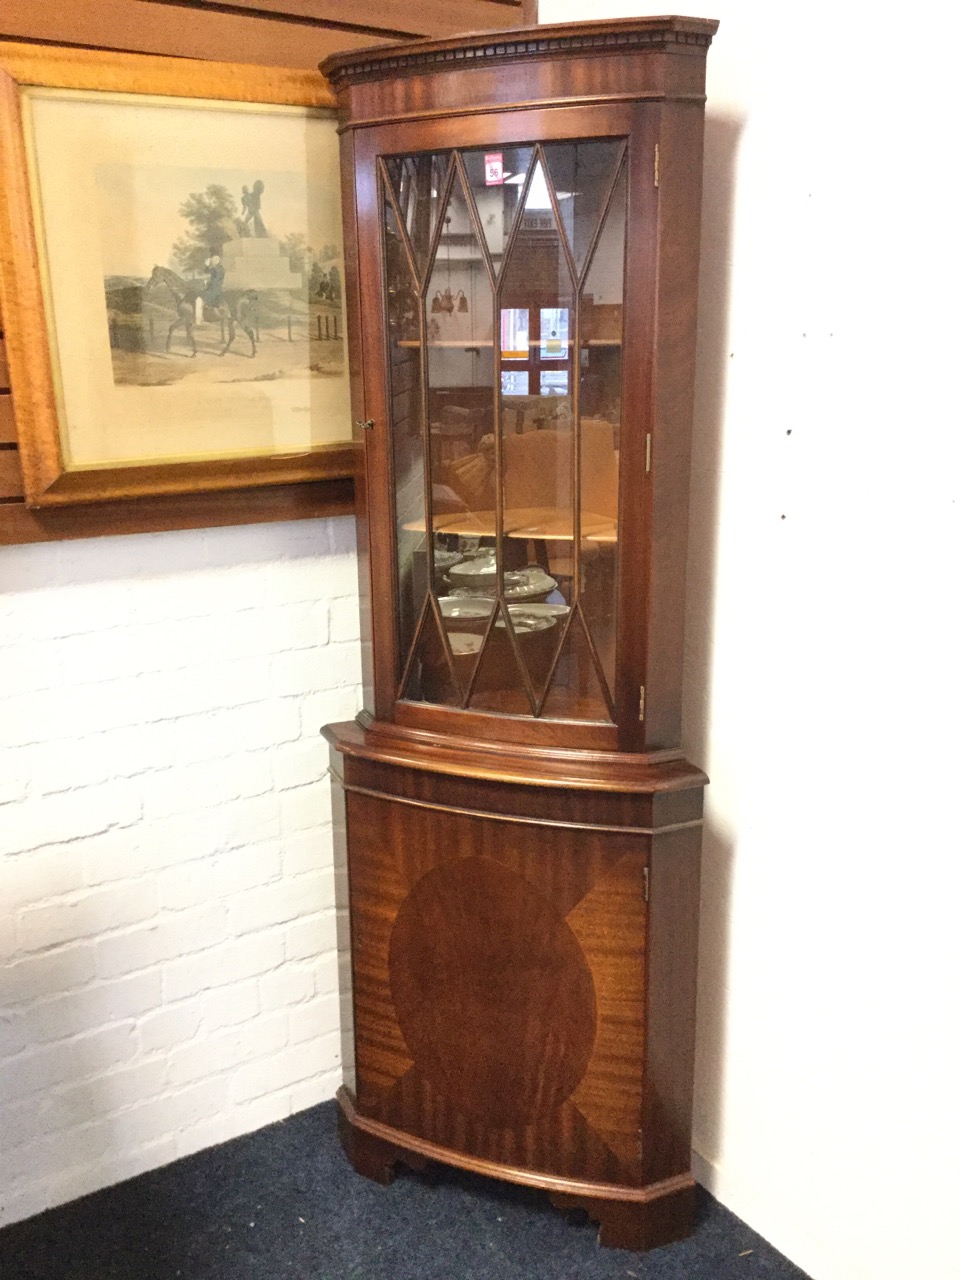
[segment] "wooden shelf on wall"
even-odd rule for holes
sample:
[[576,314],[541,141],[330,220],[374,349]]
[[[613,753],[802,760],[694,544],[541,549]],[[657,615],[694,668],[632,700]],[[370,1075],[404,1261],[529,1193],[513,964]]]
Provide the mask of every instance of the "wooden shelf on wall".
[[[0,39],[314,70],[327,54],[414,37],[436,38],[467,30],[497,30],[536,23],[536,0],[427,0],[413,8],[402,0],[358,0],[347,10],[334,0],[234,0],[228,5],[206,0],[73,0],[67,5],[49,7],[32,0],[5,0],[0,11]],[[85,504],[65,509],[35,511],[25,507],[16,431],[15,398],[10,391],[0,316],[0,545],[6,544],[286,520],[353,513],[353,480],[339,479],[247,489]],[[5,317],[8,329],[16,325],[16,316]]]
[[[271,522],[353,514],[354,506],[353,483],[350,479],[215,493],[152,497],[137,500],[85,505],[55,510],[28,509],[21,501],[0,499],[0,544],[35,542]],[[0,482],[2,486],[4,452],[0,449]]]

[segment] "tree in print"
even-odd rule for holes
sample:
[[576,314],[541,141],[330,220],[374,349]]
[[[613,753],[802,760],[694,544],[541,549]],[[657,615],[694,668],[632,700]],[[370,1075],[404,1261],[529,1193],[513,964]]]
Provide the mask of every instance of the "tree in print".
[[188,222],[190,230],[176,241],[172,249],[171,261],[175,270],[184,275],[201,274],[210,254],[222,254],[223,244],[236,236],[237,202],[229,190],[221,184],[209,184],[203,192],[192,193],[180,206],[179,213]]

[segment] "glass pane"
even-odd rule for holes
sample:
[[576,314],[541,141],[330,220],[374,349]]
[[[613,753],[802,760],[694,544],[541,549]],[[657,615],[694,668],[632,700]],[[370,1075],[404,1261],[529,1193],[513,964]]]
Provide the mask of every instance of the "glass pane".
[[543,149],[549,173],[556,190],[563,229],[575,262],[578,276],[582,274],[585,262],[612,185],[624,147],[622,140],[614,139],[572,143],[547,144]]
[[[464,689],[469,684],[492,613],[496,591],[495,545],[496,517],[494,426],[494,335],[492,286],[463,183],[457,172],[441,221],[441,234],[428,277],[427,400],[434,543],[433,589],[438,597],[441,617],[453,650],[456,675]],[[461,604],[464,597],[485,599],[486,604],[469,609]]]
[[530,715],[533,710],[502,611],[500,606],[479,661],[474,687],[468,704],[471,709],[518,715]]
[[468,185],[474,198],[487,247],[493,264],[494,272],[498,273],[517,212],[520,193],[534,154],[533,146],[517,147],[489,147],[463,152],[463,159]]
[[[463,587],[453,587],[439,602],[448,641],[451,648],[453,667],[464,695],[470,690],[483,645],[488,632],[496,602],[493,595],[470,595]],[[461,565],[468,562],[461,560]]]
[[620,172],[595,251],[584,280],[581,313],[580,407],[581,452],[580,607],[610,689],[614,687],[618,542],[618,470],[621,405],[620,394],[626,198],[625,169]]
[[[626,189],[621,140],[393,158],[386,162],[392,196],[386,199],[384,232],[389,344],[388,373],[396,486],[400,655],[406,698],[497,713],[608,721],[615,671],[619,435]],[[495,399],[499,393],[500,469],[497,473]],[[529,173],[526,200],[518,201]]]
[[405,699],[438,703],[450,706],[458,706],[461,700],[461,692],[453,676],[452,658],[448,658],[434,611],[434,605],[431,601],[427,607],[412,663],[402,695]]
[[501,403],[504,600],[508,603],[519,653],[538,700],[562,637],[564,620],[575,595],[574,542],[575,435],[571,413],[570,376],[573,364],[570,337],[575,321],[575,292],[567,257],[555,225],[545,171],[537,160],[521,216],[521,221],[501,278],[501,337],[511,316],[528,316],[526,383],[512,386],[513,393]]
[[538,160],[535,166],[533,174],[524,203],[523,210],[525,224],[529,224],[533,214],[546,214],[552,218],[552,204],[544,170],[542,163]]
[[397,206],[411,243],[420,279],[424,277],[450,162],[449,155],[425,153],[417,156],[397,157],[386,160],[386,167],[395,193]]
[[610,719],[606,698],[578,611],[574,610],[555,669],[555,674],[543,704],[542,713],[545,717],[602,721]]
[[426,513],[424,455],[422,433],[422,394],[420,356],[421,309],[409,260],[393,205],[384,199],[384,248],[388,353],[388,389],[395,482],[395,507],[397,524],[398,678],[405,666],[426,595],[429,573],[426,550]]

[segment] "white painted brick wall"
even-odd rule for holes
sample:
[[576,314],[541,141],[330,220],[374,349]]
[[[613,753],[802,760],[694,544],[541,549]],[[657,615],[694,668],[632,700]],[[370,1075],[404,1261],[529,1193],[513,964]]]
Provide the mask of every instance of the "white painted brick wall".
[[0,1226],[279,1119],[331,1096],[341,1079],[337,939],[326,743],[318,736],[322,724],[356,714],[360,684],[356,568],[352,520],[332,520],[0,549]]

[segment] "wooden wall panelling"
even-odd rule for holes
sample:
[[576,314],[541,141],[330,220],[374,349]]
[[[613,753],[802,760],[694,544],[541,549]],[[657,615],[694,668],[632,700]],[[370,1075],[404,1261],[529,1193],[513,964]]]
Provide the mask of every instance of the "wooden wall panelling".
[[[23,509],[23,483],[20,465],[12,397],[10,393],[9,373],[2,320],[0,316],[0,512],[9,511],[9,504]],[[4,516],[0,514],[0,531],[4,526]],[[0,532],[0,542],[5,540]],[[18,537],[12,541],[21,541]]]
[[321,58],[334,51],[387,42],[395,37],[282,19],[252,13],[208,12],[146,0],[72,0],[69,5],[41,7],[33,0],[5,0],[0,16],[0,33],[3,37],[114,50],[234,62],[255,62],[262,65],[315,68]]
[[47,6],[32,0],[4,0],[0,15],[0,35],[8,38],[234,62],[254,62],[264,65],[314,68],[329,53],[392,41],[399,37],[440,36],[467,29],[492,29],[519,26],[524,20],[524,5],[483,0],[465,0],[461,3],[435,0],[412,7],[401,0],[359,0],[348,8],[328,0],[242,0],[229,5],[172,3],[168,0],[73,0],[67,5]]
[[0,328],[0,504],[15,500],[22,501],[23,485],[16,442],[16,436],[11,397],[9,391],[9,379],[3,334]]
[[16,432],[13,411],[12,399],[8,391],[0,389],[0,446],[16,446]]
[[22,501],[23,485],[16,442],[16,431],[11,397],[9,391],[9,377],[3,332],[0,328],[0,504],[15,500]]
[[15,499],[23,500],[23,483],[17,450],[6,447],[0,447],[0,503]]
[[[508,28],[537,22],[536,4],[526,0],[425,0],[414,8],[405,0],[360,0],[345,11],[340,0],[232,0],[232,9],[241,8],[256,12],[301,17],[336,25],[362,27],[382,34],[392,31],[433,37],[473,30]],[[197,0],[198,4],[216,8],[219,0]]]

